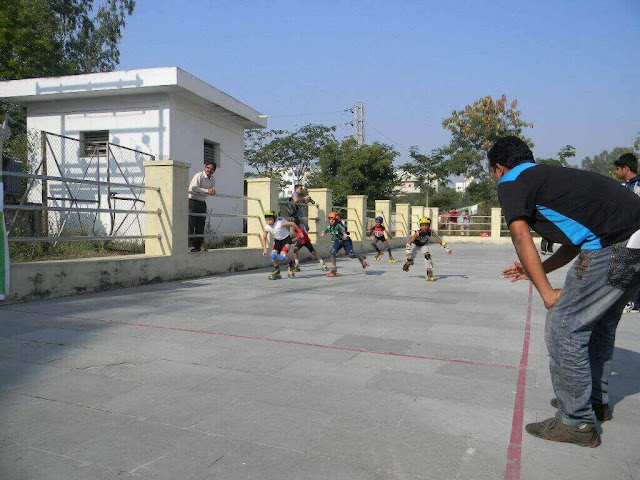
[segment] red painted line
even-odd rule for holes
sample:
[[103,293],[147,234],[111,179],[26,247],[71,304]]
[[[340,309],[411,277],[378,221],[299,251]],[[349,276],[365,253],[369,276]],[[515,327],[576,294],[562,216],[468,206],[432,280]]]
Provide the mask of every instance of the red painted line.
[[513,413],[512,426],[509,446],[508,446],[506,470],[505,471],[505,480],[519,480],[521,471],[522,437],[525,401],[526,383],[526,376],[528,361],[530,339],[533,284],[530,282],[529,289],[527,313],[525,327],[525,332],[521,358],[518,370],[517,385]]
[[470,365],[477,366],[485,366],[508,369],[516,369],[516,367],[511,365],[477,362],[441,357],[379,351],[373,351],[352,347],[329,345],[297,341],[271,338],[242,335],[219,332],[175,327],[171,327],[160,325],[134,323],[119,321],[109,321],[106,323],[112,323],[136,327],[157,329],[171,331],[177,331],[197,334],[201,334],[243,339],[264,341],[268,342],[311,347],[372,354],[378,355],[420,359],[435,360],[445,363]]

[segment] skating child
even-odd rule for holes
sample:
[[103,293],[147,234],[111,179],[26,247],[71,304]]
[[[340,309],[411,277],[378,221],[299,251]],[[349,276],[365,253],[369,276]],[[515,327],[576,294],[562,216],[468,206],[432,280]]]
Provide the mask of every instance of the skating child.
[[378,242],[382,242],[386,249],[389,255],[389,263],[396,263],[396,261],[393,257],[391,251],[390,245],[385,237],[385,233],[391,238],[390,232],[384,227],[383,222],[383,218],[380,216],[376,216],[374,225],[368,232],[367,236],[373,236],[374,238],[372,244],[376,251],[375,260],[378,261],[383,254],[378,246]]
[[[274,243],[270,257],[273,263],[274,271],[270,274],[269,279],[277,279],[281,278],[280,273],[279,262],[286,262],[289,249],[292,242],[290,227],[295,232],[299,229],[294,223],[277,216],[274,211],[268,210],[264,215],[266,223],[265,230],[262,239],[263,247],[264,245],[263,255],[267,256],[268,245],[267,240],[270,232],[274,238]],[[288,273],[289,278],[295,277],[294,266],[294,262],[289,262]]]
[[364,270],[369,266],[365,256],[358,255],[354,253],[351,239],[345,226],[340,220],[339,215],[335,212],[330,212],[328,216],[329,222],[329,226],[321,234],[323,237],[326,233],[330,233],[334,242],[330,254],[331,256],[332,268],[328,275],[330,277],[338,276],[336,264],[336,256],[339,251],[344,248],[345,251],[350,258],[357,258],[360,262]]
[[448,254],[454,254],[434,231],[430,229],[431,222],[429,218],[424,217],[420,219],[420,228],[414,232],[412,236],[410,236],[406,245],[407,260],[403,266],[403,270],[408,272],[411,265],[413,265],[416,254],[420,251],[424,254],[425,264],[427,271],[426,281],[434,282],[435,278],[433,274],[433,264],[430,253],[427,248],[427,244],[431,238],[443,247]]
[[295,237],[296,242],[294,248],[294,257],[295,265],[294,269],[296,273],[300,271],[299,264],[299,250],[304,247],[307,248],[314,258],[319,261],[320,264],[323,271],[329,270],[325,262],[318,254],[313,246],[306,230],[299,217],[294,220],[294,222],[298,228],[298,230],[293,232]]

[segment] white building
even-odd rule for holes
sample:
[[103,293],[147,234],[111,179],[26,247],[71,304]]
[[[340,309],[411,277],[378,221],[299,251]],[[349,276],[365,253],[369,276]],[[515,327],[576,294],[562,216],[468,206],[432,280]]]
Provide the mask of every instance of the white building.
[[456,192],[465,192],[468,187],[475,181],[474,177],[469,177],[471,178],[465,178],[460,182],[456,182],[455,184],[455,188]]
[[284,186],[280,196],[287,198],[291,197],[295,191],[294,188],[297,183],[306,184],[312,172],[310,171],[306,171],[302,173],[302,177],[300,178],[296,174],[293,169],[289,169],[280,173],[280,177]]
[[[59,77],[37,78],[0,82],[0,100],[21,104],[27,106],[27,128],[49,132],[83,140],[96,140],[149,153],[159,159],[166,158],[191,163],[190,176],[201,170],[205,159],[213,157],[218,168],[215,174],[217,191],[224,194],[243,195],[244,181],[244,130],[267,127],[267,117],[232,97],[177,67],[167,67]],[[67,173],[80,173],[87,164],[87,152],[55,151],[61,147],[52,146],[52,154],[58,154]],[[139,183],[143,180],[142,161],[148,159],[140,154],[125,156],[124,167],[128,182]],[[218,213],[242,213],[246,208],[243,201],[221,198],[209,198],[209,208]],[[239,232],[242,228],[242,219],[212,219],[209,228],[223,232]],[[103,173],[98,167],[94,175],[103,178]],[[113,181],[123,181],[116,177]]]
[[[420,183],[420,179],[413,175],[403,170],[397,170],[396,174],[399,180],[399,182],[394,188],[395,193],[400,194],[404,194],[421,193]],[[438,191],[439,184],[435,176],[433,176],[429,185],[437,191]]]

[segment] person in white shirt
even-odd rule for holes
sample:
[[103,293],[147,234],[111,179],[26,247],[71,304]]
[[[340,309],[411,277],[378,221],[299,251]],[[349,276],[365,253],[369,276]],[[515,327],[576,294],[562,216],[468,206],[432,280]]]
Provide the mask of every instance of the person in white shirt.
[[[203,171],[194,175],[190,183],[188,195],[189,199],[189,224],[188,235],[203,235],[206,221],[206,217],[191,215],[193,213],[197,213],[202,214],[207,212],[206,200],[208,196],[216,195],[215,180],[213,176],[217,166],[212,162],[206,163]],[[200,251],[204,238],[202,237],[191,237],[189,240],[190,251]]]
[[[276,213],[269,209],[264,215],[266,224],[264,233],[262,238],[263,248],[263,256],[267,256],[268,248],[267,238],[270,233],[274,238],[274,243],[270,257],[273,263],[274,271],[270,274],[269,279],[280,279],[280,273],[279,262],[285,262],[292,242],[290,227],[295,231],[299,230],[294,222],[288,221],[281,217],[277,217]],[[288,270],[289,278],[293,278],[295,275],[293,262],[290,262]]]

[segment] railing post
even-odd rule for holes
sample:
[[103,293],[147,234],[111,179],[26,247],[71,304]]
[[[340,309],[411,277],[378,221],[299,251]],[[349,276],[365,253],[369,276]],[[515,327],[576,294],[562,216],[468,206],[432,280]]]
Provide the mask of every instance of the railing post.
[[348,230],[353,241],[363,241],[366,237],[366,222],[367,196],[363,195],[349,195],[347,198],[347,206]]
[[145,182],[147,186],[160,187],[159,191],[147,190],[145,194],[145,210],[150,211],[160,210],[160,215],[148,215],[145,220],[145,235],[160,235],[160,239],[145,239],[145,255],[178,255],[187,254],[188,244],[188,207],[189,163],[167,160],[161,161],[143,161],[145,172]]
[[410,233],[411,221],[411,205],[407,203],[397,203],[396,206],[396,237],[408,237]]
[[394,231],[391,231],[391,200],[375,200],[375,215],[383,217],[383,222],[384,226],[385,226],[393,236]]
[[431,229],[436,232],[438,232],[439,212],[439,207],[431,207],[431,217],[430,215],[431,223]]
[[260,248],[262,245],[260,238],[264,231],[264,213],[268,210],[273,210],[277,215],[279,208],[279,178],[274,178],[263,177],[259,178],[247,178],[247,196],[251,198],[256,198],[260,201],[247,199],[247,215],[259,217],[257,218],[247,218],[247,231],[248,235],[247,242],[247,247],[252,248]]
[[502,208],[491,208],[491,238],[496,239],[501,237],[502,221]]
[[308,190],[308,194],[315,202],[315,204],[308,204],[308,225],[309,229],[308,231],[310,238],[313,243],[317,243],[319,238],[319,233],[325,230],[327,226],[327,215],[333,209],[332,190],[328,188],[313,188]]

